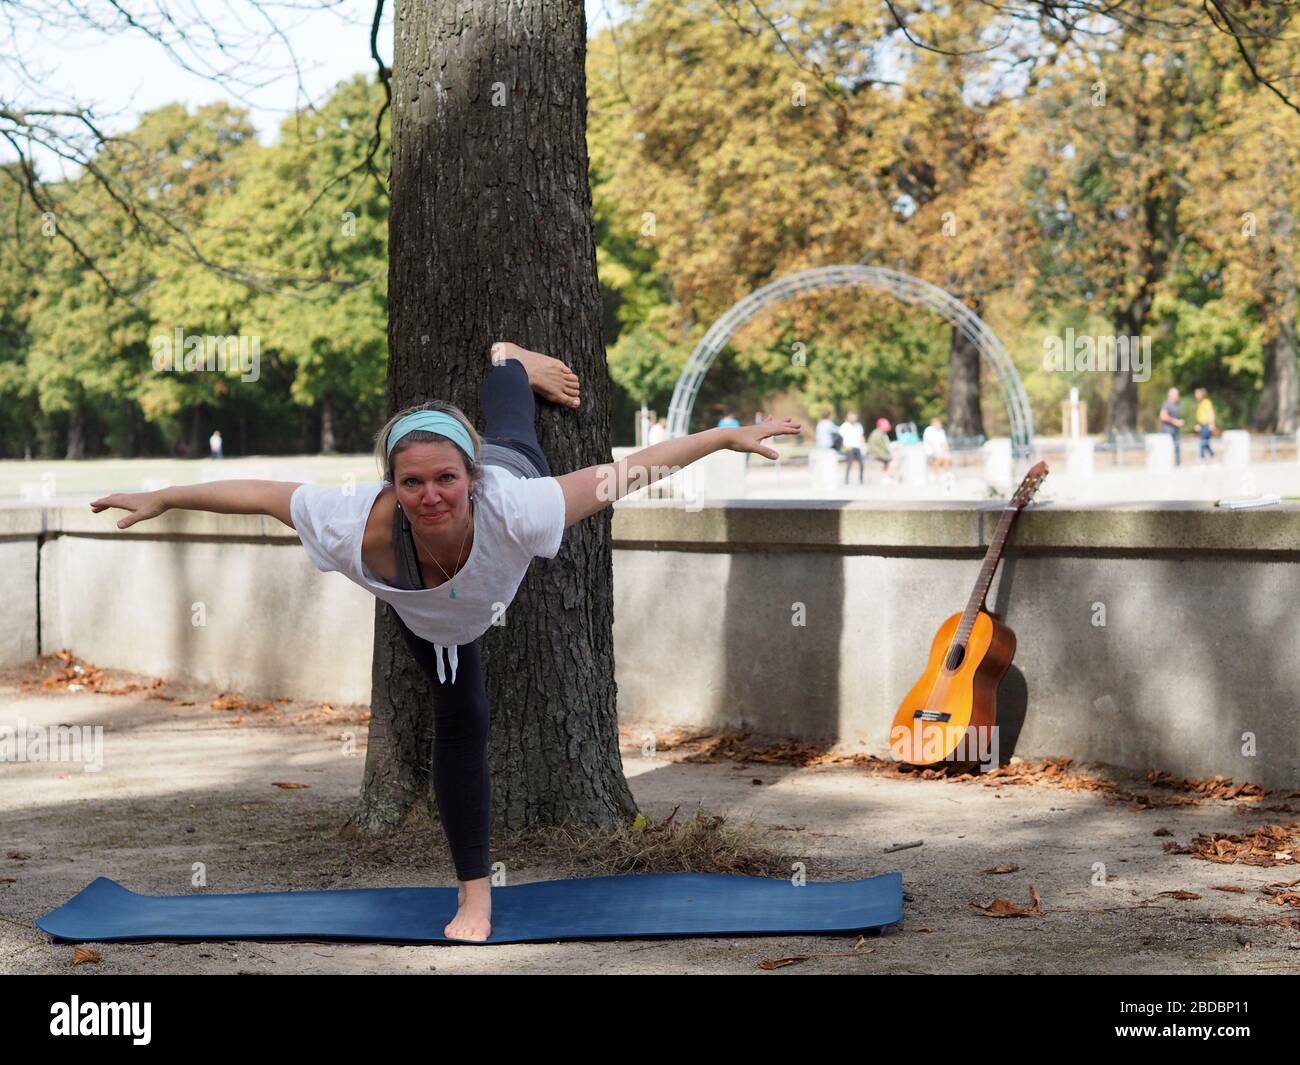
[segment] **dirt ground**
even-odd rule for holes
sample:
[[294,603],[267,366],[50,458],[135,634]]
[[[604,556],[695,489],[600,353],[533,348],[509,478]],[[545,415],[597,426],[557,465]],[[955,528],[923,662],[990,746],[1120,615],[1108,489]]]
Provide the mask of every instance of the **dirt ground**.
[[[900,869],[906,890],[903,922],[884,934],[569,942],[494,946],[244,942],[91,944],[102,960],[76,965],[77,973],[764,973],[1286,973],[1300,970],[1300,796],[1219,781],[1187,782],[1049,762],[1016,764],[993,776],[930,780],[863,757],[817,758],[799,746],[698,738],[642,758],[640,730],[625,738],[624,767],[642,812],[662,819],[677,807],[755,824],[765,845],[806,862],[809,880],[859,878]],[[65,761],[0,762],[0,973],[74,972],[74,945],[54,943],[32,923],[102,874],[147,895],[188,893],[194,862],[205,865],[208,892],[232,892],[455,884],[440,829],[409,829],[383,839],[349,840],[336,833],[351,813],[363,771],[367,708],[284,702],[259,710],[225,694],[115,671],[77,673],[71,664],[51,656],[0,672],[0,724],[102,724],[108,754],[99,773]],[[590,874],[565,863],[518,860],[497,848],[513,883]],[[804,956],[804,960],[766,970],[762,962]]]

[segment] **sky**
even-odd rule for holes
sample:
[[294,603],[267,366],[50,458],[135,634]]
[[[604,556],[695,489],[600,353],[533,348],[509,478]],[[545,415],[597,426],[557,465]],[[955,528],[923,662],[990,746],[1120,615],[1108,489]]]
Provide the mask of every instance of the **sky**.
[[[258,17],[252,3],[224,0],[222,4],[202,3],[203,16],[214,21],[224,38],[237,42],[234,69],[246,71],[242,80],[270,83],[245,87],[224,86],[182,67],[159,45],[138,32],[106,34],[87,31],[76,33],[29,29],[12,42],[0,41],[0,45],[21,58],[46,98],[33,100],[31,92],[0,81],[0,100],[32,108],[50,103],[92,105],[111,133],[129,129],[137,115],[168,103],[181,102],[193,107],[223,99],[248,110],[263,142],[273,141],[282,119],[308,102],[320,103],[333,86],[359,72],[374,73],[375,66],[368,47],[375,0],[326,0],[327,9],[316,8],[310,0],[271,0],[267,5],[284,37],[279,40]],[[623,16],[618,0],[584,0],[589,36]],[[379,48],[386,63],[392,63],[392,2],[388,0]],[[188,65],[196,67],[221,60],[213,48],[201,49]],[[129,9],[146,9],[148,4],[128,4]],[[7,69],[0,65],[0,78],[7,78]],[[169,5],[181,10],[186,0]],[[294,73],[295,58],[302,77]],[[9,158],[7,146],[0,160]]]

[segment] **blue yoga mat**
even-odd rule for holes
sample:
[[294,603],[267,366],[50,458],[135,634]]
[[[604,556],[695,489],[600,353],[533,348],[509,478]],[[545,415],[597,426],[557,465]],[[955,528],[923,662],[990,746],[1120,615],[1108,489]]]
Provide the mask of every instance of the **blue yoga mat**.
[[[902,914],[902,876],[897,871],[858,881],[811,882],[795,887],[790,881],[723,874],[682,873],[629,875],[535,882],[492,889],[492,944],[558,940],[753,934],[797,934],[868,931],[900,922]],[[35,921],[38,928],[62,941],[282,939],[368,941],[405,943],[462,942],[445,937],[442,930],[456,912],[456,887],[372,888],[314,891],[158,896],[139,895],[101,876],[66,903]]]

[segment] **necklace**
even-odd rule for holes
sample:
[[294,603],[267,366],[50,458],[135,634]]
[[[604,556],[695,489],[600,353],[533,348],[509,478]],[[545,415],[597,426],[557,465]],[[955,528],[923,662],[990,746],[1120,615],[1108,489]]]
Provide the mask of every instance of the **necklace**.
[[[453,577],[446,572],[436,558],[430,554],[430,558],[450,585],[450,598],[454,600],[457,595]],[[471,496],[470,502],[471,512],[470,519],[457,556],[458,561],[463,552],[466,540],[473,527],[473,510],[474,504]],[[416,542],[417,547],[421,546],[417,538]]]

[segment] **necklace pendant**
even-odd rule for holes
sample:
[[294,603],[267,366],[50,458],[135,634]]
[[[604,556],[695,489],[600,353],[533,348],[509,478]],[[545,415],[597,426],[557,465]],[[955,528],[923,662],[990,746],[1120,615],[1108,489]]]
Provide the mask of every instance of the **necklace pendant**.
[[450,598],[455,600],[456,596],[456,591],[453,585],[450,592]]

